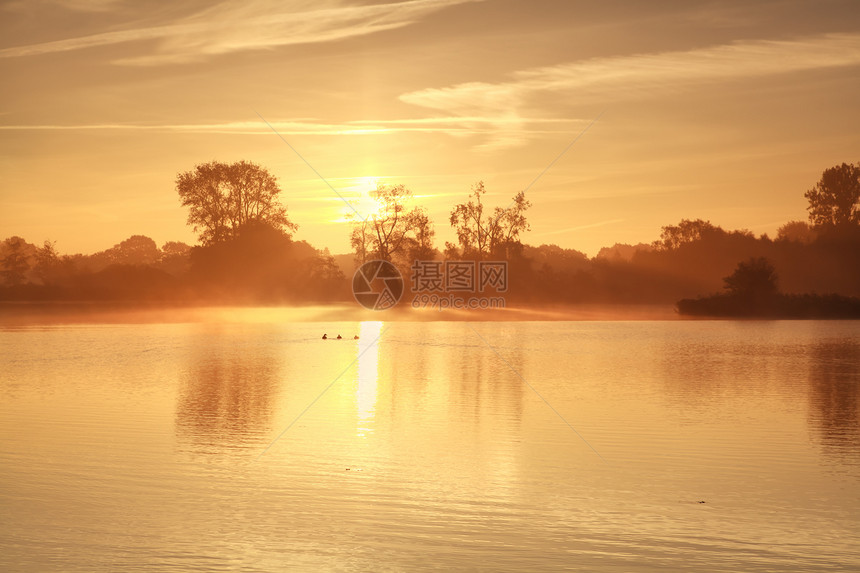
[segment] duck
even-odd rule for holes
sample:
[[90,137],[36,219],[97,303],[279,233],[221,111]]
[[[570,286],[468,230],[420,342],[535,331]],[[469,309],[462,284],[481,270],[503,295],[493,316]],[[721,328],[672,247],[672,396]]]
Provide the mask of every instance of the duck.
[[322,337],[323,340],[327,340],[328,338],[326,333],[324,333]]
[[341,340],[342,338],[342,337],[339,333],[336,338],[337,340]]
[[356,334],[353,338],[354,340],[358,340],[359,338],[358,334],[357,336]]

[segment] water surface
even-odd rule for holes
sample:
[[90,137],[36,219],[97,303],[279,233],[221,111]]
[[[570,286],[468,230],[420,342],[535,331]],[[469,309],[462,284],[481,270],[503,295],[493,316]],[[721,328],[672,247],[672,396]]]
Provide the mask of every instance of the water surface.
[[[823,571],[860,571],[860,325],[855,322],[706,322],[284,323],[239,321],[177,324],[46,325],[0,329],[0,569],[20,571],[152,570],[362,570]],[[360,340],[321,341],[322,332],[361,335]]]

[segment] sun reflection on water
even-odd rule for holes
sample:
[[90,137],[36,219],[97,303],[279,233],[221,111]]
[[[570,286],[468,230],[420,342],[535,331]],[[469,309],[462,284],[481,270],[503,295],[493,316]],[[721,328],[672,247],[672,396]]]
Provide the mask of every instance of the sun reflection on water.
[[371,322],[361,322],[356,349],[358,356],[358,367],[356,395],[355,399],[358,419],[357,435],[362,437],[373,432],[373,427],[377,398],[379,345],[379,337],[383,324],[380,320]]

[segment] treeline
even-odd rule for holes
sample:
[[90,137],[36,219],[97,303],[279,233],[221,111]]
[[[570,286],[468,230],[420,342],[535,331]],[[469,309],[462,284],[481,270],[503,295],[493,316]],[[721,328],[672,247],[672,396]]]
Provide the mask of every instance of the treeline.
[[[58,255],[52,243],[36,246],[19,237],[7,238],[0,246],[3,282],[0,292],[3,300],[131,300],[225,302],[318,302],[351,300],[349,279],[356,257],[335,257],[302,241],[295,241],[266,225],[252,226],[232,239],[194,247],[172,241],[159,248],[151,238],[136,235],[105,251],[90,255]],[[686,221],[663,228],[662,239],[652,244],[616,245],[591,258],[578,251],[553,245],[524,246],[508,256],[509,300],[530,303],[584,303],[671,304],[681,299],[722,290],[724,278],[742,261],[754,257],[766,258],[777,269],[779,289],[785,293],[834,293],[860,297],[860,238],[856,236],[817,236],[806,223],[793,222],[782,227],[775,239],[742,231],[727,231],[704,220]],[[428,258],[443,259],[445,255],[435,250]]]
[[838,293],[850,296],[860,296],[860,232],[818,234],[804,222],[792,222],[784,225],[774,240],[766,235],[757,237],[747,230],[727,231],[707,221],[683,220],[677,225],[663,227],[661,239],[651,244],[619,245],[601,250],[592,260],[581,253],[552,246],[524,247],[523,255],[527,269],[512,276],[512,283],[526,282],[516,285],[515,296],[538,302],[674,303],[680,299],[720,291],[726,278],[740,262],[752,258],[766,258],[777,269],[779,289],[786,293]]
[[268,226],[251,226],[233,240],[192,247],[180,242],[168,242],[159,249],[153,239],[139,235],[133,236],[110,249],[91,255],[59,255],[51,241],[37,247],[20,237],[7,238],[0,246],[0,276],[4,280],[0,290],[0,301],[127,301],[189,303],[294,303],[345,300],[349,294],[346,278],[327,252],[319,251],[304,241],[295,241]]
[[[860,167],[845,163],[825,171],[820,181],[808,192],[810,222],[792,221],[782,226],[774,238],[744,230],[726,230],[701,218],[663,227],[659,239],[650,244],[605,247],[593,259],[576,250],[550,245],[530,246],[521,239],[531,229],[526,214],[532,204],[520,192],[506,205],[487,208],[483,183],[476,184],[464,202],[453,206],[448,221],[457,240],[439,248],[434,244],[435,230],[424,208],[415,205],[411,192],[403,185],[380,185],[371,194],[377,207],[373,213],[356,213],[350,225],[351,255],[338,257],[291,237],[298,227],[278,200],[280,187],[264,168],[247,162],[228,164],[211,162],[177,176],[177,192],[201,244],[194,246],[170,241],[159,248],[152,239],[137,234],[103,252],[90,255],[60,255],[51,241],[37,247],[20,237],[8,238],[0,244],[0,300],[134,300],[200,303],[307,303],[351,300],[350,282],[354,269],[366,260],[385,259],[397,265],[408,281],[413,260],[505,260],[508,265],[509,288],[505,295],[510,302],[575,304],[584,303],[673,304],[680,299],[723,292],[714,305],[725,304],[726,280],[742,261],[761,260],[773,268],[773,291],[785,295],[833,294],[860,297]],[[796,298],[795,307],[806,303]]]
[[791,318],[797,319],[810,318],[843,318],[860,319],[860,298],[831,294],[822,295],[815,293],[795,294],[780,292],[778,284],[778,276],[775,268],[766,258],[760,257],[740,262],[732,274],[724,278],[724,291],[719,293],[693,299],[683,299],[678,302],[678,309],[681,314],[699,316],[728,317]]

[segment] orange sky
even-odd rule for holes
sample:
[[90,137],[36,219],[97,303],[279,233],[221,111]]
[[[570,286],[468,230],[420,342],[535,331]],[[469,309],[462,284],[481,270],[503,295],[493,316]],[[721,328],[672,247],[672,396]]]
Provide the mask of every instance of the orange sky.
[[[473,182],[484,179],[490,204],[506,206],[517,191],[529,186],[531,232],[523,237],[528,244],[553,243],[595,254],[603,245],[654,241],[661,226],[692,217],[772,235],[783,221],[806,218],[804,193],[829,165],[860,160],[860,6],[854,1],[695,2],[690,0],[637,2],[415,0],[402,2],[340,1],[133,2],[118,0],[23,0],[0,3],[0,239],[17,234],[32,242],[55,239],[60,253],[100,251],[134,234],[195,243],[173,185],[176,174],[209,160],[258,162],[278,176],[289,215],[300,227],[296,237],[339,253],[348,251],[348,228],[342,221],[346,207],[303,161],[258,118],[258,112],[340,192],[355,198],[376,179],[409,186],[436,222],[437,246],[452,238],[447,221],[452,204],[465,198]],[[599,119],[549,168],[550,163],[599,115]]]

